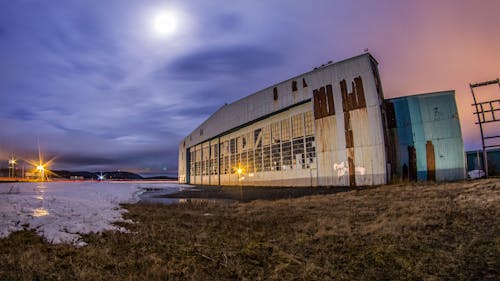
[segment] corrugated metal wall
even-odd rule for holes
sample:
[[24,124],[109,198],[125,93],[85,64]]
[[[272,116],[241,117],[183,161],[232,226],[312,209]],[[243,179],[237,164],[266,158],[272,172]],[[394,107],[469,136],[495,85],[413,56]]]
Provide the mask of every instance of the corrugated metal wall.
[[395,120],[393,127],[388,129],[397,132],[390,134],[396,137],[394,141],[397,146],[396,169],[392,170],[395,178],[424,181],[425,180],[433,180],[442,181],[463,179],[465,175],[465,160],[460,126],[455,99],[454,91],[449,91],[410,96],[387,100],[388,106],[393,115],[387,118]]
[[[182,141],[179,147],[179,181],[195,184],[311,186],[323,185],[347,186],[383,184],[387,180],[384,135],[382,123],[381,106],[383,100],[376,62],[368,53],[341,62],[325,66],[275,85],[221,108]],[[302,120],[304,133],[296,138],[291,136],[297,128],[297,120]],[[248,171],[240,176],[234,172],[239,167]],[[243,147],[242,143],[248,144],[247,139],[251,139],[252,148]],[[214,144],[219,151],[219,155],[213,155]],[[262,143],[258,144],[257,137],[261,133]],[[269,117],[260,120],[265,114]],[[253,121],[250,125],[240,126]],[[218,166],[214,170],[215,162]]]

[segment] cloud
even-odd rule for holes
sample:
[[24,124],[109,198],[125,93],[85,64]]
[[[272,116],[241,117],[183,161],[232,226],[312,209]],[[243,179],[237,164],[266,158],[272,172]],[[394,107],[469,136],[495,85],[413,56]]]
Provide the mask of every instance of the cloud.
[[187,55],[181,57],[168,64],[161,72],[165,77],[190,80],[201,80],[223,75],[245,75],[267,67],[272,67],[282,63],[283,59],[279,52],[273,51],[261,46],[242,45],[234,46],[211,47],[195,51]]
[[241,26],[242,21],[241,18],[234,14],[230,13],[224,13],[226,14],[221,14],[219,15],[215,18],[217,25],[221,31],[228,31],[236,29]]

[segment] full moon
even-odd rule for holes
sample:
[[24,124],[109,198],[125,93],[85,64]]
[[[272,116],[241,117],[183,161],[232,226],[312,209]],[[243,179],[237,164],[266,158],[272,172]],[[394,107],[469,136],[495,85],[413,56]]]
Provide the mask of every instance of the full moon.
[[153,18],[152,25],[154,32],[158,35],[163,37],[172,35],[177,31],[178,27],[178,17],[174,12],[168,11],[162,11],[164,12],[157,13]]

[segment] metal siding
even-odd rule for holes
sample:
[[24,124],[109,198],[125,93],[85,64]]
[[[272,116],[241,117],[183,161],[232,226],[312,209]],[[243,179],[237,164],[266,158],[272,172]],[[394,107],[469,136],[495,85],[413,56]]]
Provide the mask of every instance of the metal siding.
[[[357,185],[369,185],[386,183],[386,164],[380,103],[369,61],[358,61],[350,66],[344,65],[334,69],[324,70],[325,75],[318,76],[312,81],[316,84],[325,85],[330,82],[333,86],[335,110],[337,114],[333,117],[320,118],[315,121],[318,150],[318,185],[328,185],[345,186],[349,185],[349,179],[347,153],[344,131],[344,118],[339,83],[343,80],[347,80],[347,87],[349,92],[353,91],[351,83],[356,76],[361,76],[363,83],[367,108],[358,109],[349,112],[354,139],[354,170]],[[330,76],[330,80],[324,78]]]
[[[307,169],[260,172],[245,176],[244,180],[238,181],[238,174],[220,174],[220,185],[312,185],[349,185],[349,174],[345,136],[344,114],[342,107],[342,97],[340,93],[340,81],[344,80],[348,83],[347,87],[352,88],[351,82],[359,77],[363,84],[364,98],[361,103],[362,109],[355,109],[345,113],[351,117],[351,127],[353,128],[354,144],[349,153],[354,152],[354,179],[358,185],[384,184],[386,180],[386,160],[380,104],[381,100],[377,91],[371,65],[371,57],[367,54],[321,68],[275,85],[228,105],[222,107],[195,130],[184,140],[189,147],[265,115],[287,107],[298,101],[312,98],[312,90],[332,84],[335,115],[326,117],[321,120],[314,122],[315,129],[316,163]],[[293,113],[313,110],[310,102],[272,116],[224,136],[220,139],[230,139],[285,118],[289,118]],[[193,178],[192,183],[212,184],[212,177],[197,176]],[[293,93],[291,87],[293,79],[299,81],[297,92]],[[278,100],[273,100],[273,88],[277,88]],[[308,87],[303,87],[302,78],[306,81]],[[231,169],[238,163],[230,163]],[[203,129],[203,135],[198,132]]]
[[[186,146],[189,147],[193,145],[204,141],[233,128],[260,117],[291,105],[294,103],[293,94],[291,90],[291,84],[293,80],[301,81],[303,78],[308,83],[307,87],[303,88],[302,83],[298,83],[298,92],[302,91],[303,95],[298,95],[296,101],[298,102],[312,98],[312,89],[316,89],[327,81],[336,80],[340,81],[346,77],[353,77],[361,75],[363,79],[368,79],[373,80],[371,72],[370,60],[372,56],[365,54],[323,67],[295,77],[277,84],[229,104],[224,105],[198,127],[190,133],[186,139]],[[278,90],[278,100],[279,106],[275,109],[273,98],[273,89],[275,86]],[[376,104],[376,99],[367,99],[367,105]],[[200,137],[199,130],[203,128],[204,134]],[[369,91],[376,86],[372,84],[368,89]]]
[[416,149],[417,165],[417,174],[418,180],[428,180],[426,145],[428,141],[432,142],[434,149],[434,155],[437,181],[455,180],[464,178],[465,164],[465,157],[463,151],[463,144],[455,99],[453,90],[446,92],[441,92],[397,98],[387,101],[394,105],[397,127],[397,131],[399,151],[399,172],[404,164],[409,165],[408,160],[408,146],[414,146]]

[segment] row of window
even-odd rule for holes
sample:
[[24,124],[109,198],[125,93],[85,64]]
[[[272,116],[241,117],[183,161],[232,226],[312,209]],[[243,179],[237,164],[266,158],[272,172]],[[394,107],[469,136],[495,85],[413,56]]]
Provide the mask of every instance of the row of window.
[[313,118],[312,111],[295,115],[247,133],[211,146],[206,145],[190,152],[190,176],[228,174],[237,173],[238,169],[244,173],[249,173],[265,171],[274,171],[294,169],[306,169],[315,167],[316,157]]

